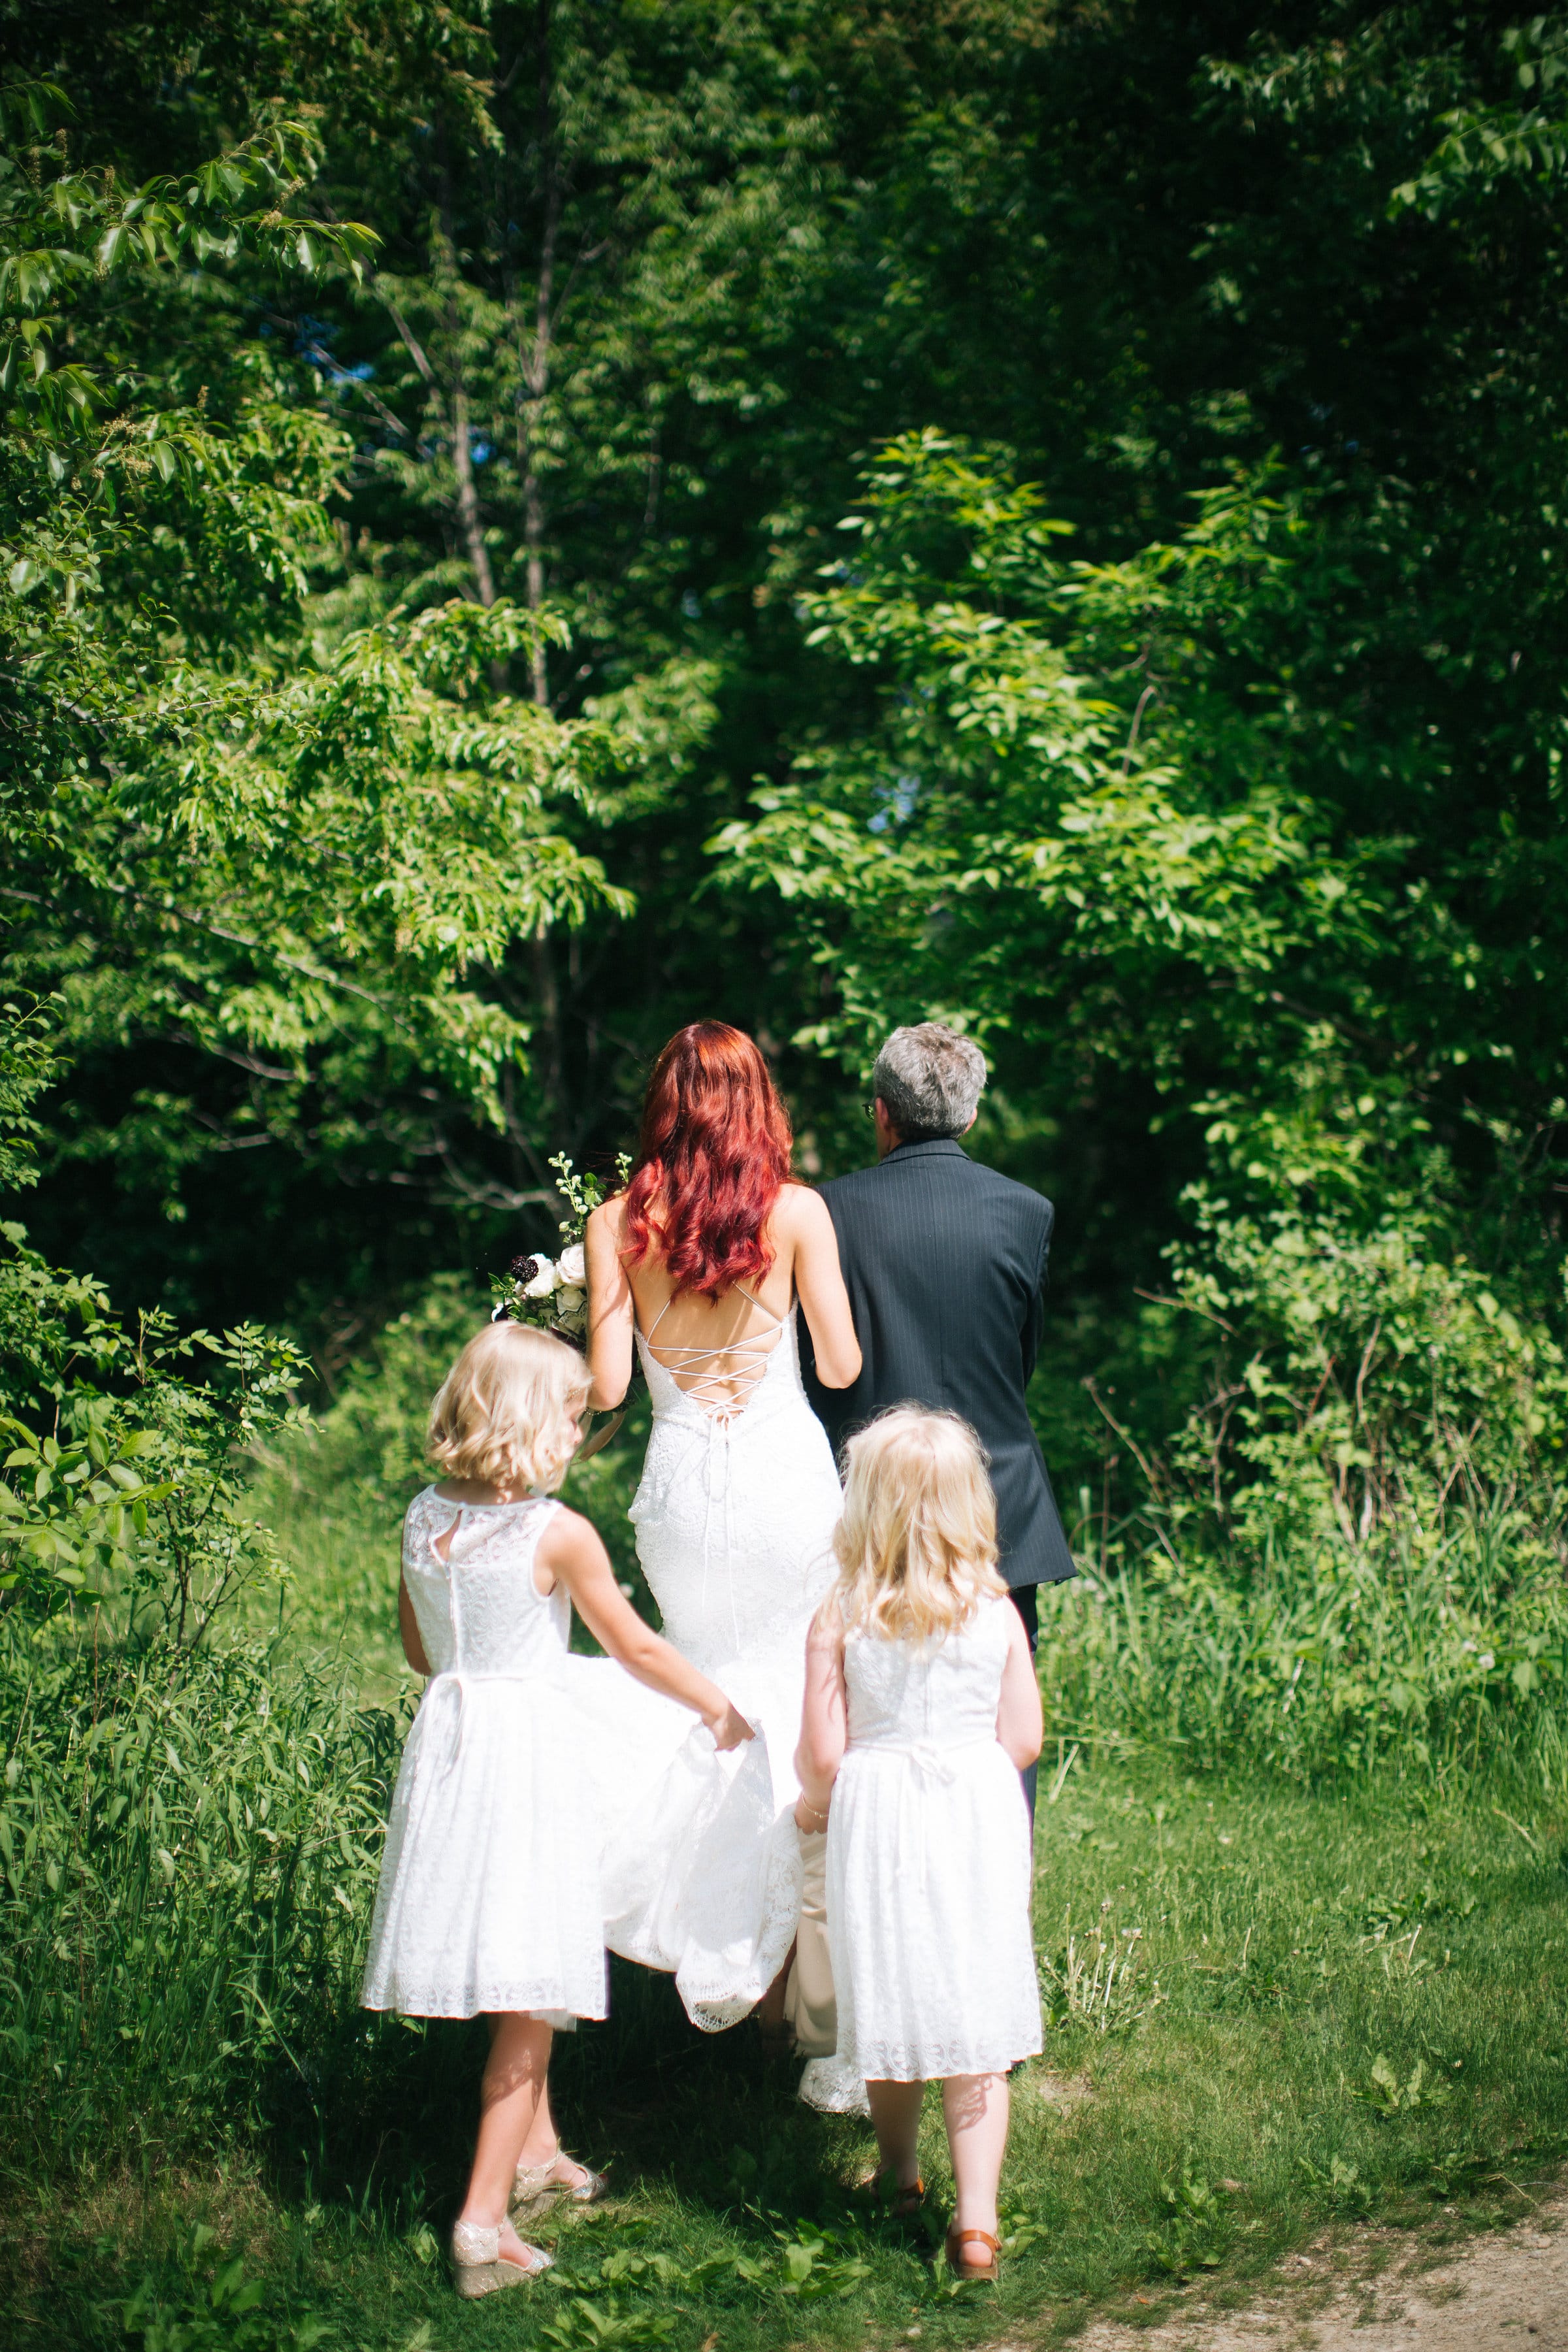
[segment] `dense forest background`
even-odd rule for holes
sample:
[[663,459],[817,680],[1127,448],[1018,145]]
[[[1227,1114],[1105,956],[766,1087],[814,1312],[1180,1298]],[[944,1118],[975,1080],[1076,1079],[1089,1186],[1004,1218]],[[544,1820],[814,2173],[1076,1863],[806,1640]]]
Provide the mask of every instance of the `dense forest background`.
[[[431,1393],[513,1253],[554,1240],[556,1155],[609,1176],[659,1043],[697,1014],[751,1027],[780,1072],[807,1179],[868,1158],[866,1075],[889,1025],[938,1014],[981,1038],[994,1074],[972,1148],[1058,1202],[1046,1349],[1031,1393],[1081,1575],[1043,1595],[1035,1929],[1050,2040],[1016,2087],[1003,2288],[964,2294],[864,2199],[865,2133],[808,2116],[748,2035],[693,2036],[663,1983],[618,1969],[609,2026],[562,2040],[555,2079],[573,2144],[616,2168],[605,2224],[563,2217],[552,2287],[507,2322],[553,2352],[851,2346],[1061,2340],[1096,2308],[1146,2325],[1184,2285],[1375,2222],[1455,2230],[1540,2212],[1568,2148],[1568,1323],[1563,1281],[1568,691],[1568,16],[1416,0],[752,0],[0,1],[0,2298],[42,2347],[408,2347],[456,2339],[437,2253],[468,2150],[478,2026],[364,2017],[358,1982],[413,1678],[396,1649],[392,1580]],[[647,1402],[568,1486],[645,1606],[626,1521]]]
[[866,1157],[863,1074],[887,1025],[931,1013],[971,1026],[995,1069],[977,1149],[1058,1202],[1043,1427],[1069,1491],[1104,1476],[1110,1415],[1162,1441],[1247,1357],[1295,1268],[1386,1244],[1475,1267],[1531,1328],[1560,1318],[1565,467],[1563,24],[1482,7],[1035,5],[1026,1],[437,6],[262,0],[234,21],[192,5],[8,7],[4,530],[5,978],[54,1077],[34,1105],[32,1245],[183,1321],[287,1326],[327,1380],[437,1272],[484,1273],[552,1228],[552,1154],[605,1170],[628,1139],[649,1054],[678,1022],[715,1011],[755,1030],[779,1064],[810,1175]]

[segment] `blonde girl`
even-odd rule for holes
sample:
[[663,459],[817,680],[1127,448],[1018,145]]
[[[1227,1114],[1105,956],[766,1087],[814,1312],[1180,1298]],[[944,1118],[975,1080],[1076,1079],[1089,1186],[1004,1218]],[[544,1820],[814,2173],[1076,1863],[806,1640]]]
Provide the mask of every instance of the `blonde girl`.
[[957,2197],[946,2258],[962,2277],[998,2275],[997,2192],[1008,2125],[1008,2069],[1042,2047],[1030,1921],[1031,1844],[1019,1771],[1037,1758],[1042,1734],[1041,1703],[1023,1626],[996,1570],[995,1507],[978,1440],[957,1416],[902,1406],[878,1418],[849,1442],[844,1512],[835,1538],[839,1577],[808,1635],[806,1692],[797,1769],[803,1792],[795,1820],[805,1833],[826,1832],[826,1920],[837,2003],[839,2067],[864,2076],[882,2162],[878,2177],[903,2213],[920,2205],[918,2133],[924,2083],[940,2079]]
[[394,1801],[363,1992],[365,2006],[421,2016],[486,2017],[490,2037],[474,2164],[451,2245],[457,2286],[466,2297],[516,2284],[549,2266],[550,2256],[519,2238],[508,2210],[525,2216],[563,2197],[591,2203],[605,2192],[601,2179],[563,2154],[550,2109],[547,2075],[553,2029],[607,2013],[598,1858],[602,1837],[584,1731],[564,1675],[573,1605],[606,1651],[637,1678],[700,1715],[721,1748],[752,1736],[721,1691],[646,1626],[620,1593],[601,1540],[587,1521],[551,1498],[577,1445],[590,1381],[581,1356],[553,1337],[512,1323],[489,1325],[465,1347],[436,1398],[429,1421],[429,1457],[447,1475],[416,1496],[405,1520],[398,1613],[405,1655],[416,1673],[430,1676],[404,1756]]

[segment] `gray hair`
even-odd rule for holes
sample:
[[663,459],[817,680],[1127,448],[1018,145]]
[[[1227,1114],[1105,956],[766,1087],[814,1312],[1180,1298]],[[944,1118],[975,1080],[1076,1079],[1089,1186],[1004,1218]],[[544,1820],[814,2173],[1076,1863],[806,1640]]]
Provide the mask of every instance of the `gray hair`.
[[986,1058],[973,1042],[940,1024],[929,1022],[896,1030],[884,1044],[871,1072],[873,1090],[882,1100],[893,1127],[904,1142],[952,1137],[963,1132],[973,1118],[987,1075]]

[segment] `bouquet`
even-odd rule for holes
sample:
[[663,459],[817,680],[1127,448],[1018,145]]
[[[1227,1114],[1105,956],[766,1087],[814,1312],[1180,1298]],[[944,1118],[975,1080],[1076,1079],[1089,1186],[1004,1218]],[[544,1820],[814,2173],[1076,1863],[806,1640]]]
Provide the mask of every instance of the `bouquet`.
[[[583,1346],[587,1328],[587,1292],[583,1234],[588,1215],[607,1195],[605,1187],[595,1174],[579,1175],[571,1158],[560,1153],[550,1160],[569,1213],[558,1226],[564,1244],[557,1257],[531,1254],[513,1258],[504,1276],[494,1277],[492,1321],[511,1319],[546,1328],[574,1346]],[[631,1163],[624,1153],[617,1160],[617,1184],[625,1185]]]

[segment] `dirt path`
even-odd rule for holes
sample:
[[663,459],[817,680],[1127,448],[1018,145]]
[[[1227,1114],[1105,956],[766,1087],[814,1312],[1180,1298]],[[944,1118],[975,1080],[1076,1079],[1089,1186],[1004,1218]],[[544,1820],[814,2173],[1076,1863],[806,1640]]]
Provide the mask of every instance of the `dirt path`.
[[1082,2352],[1568,2352],[1568,2185],[1559,2185],[1522,2224],[1447,2250],[1402,2232],[1369,2231],[1287,2259],[1271,2285],[1244,2310],[1215,2314],[1197,2310],[1142,2329],[1098,2321],[1079,2340]]

